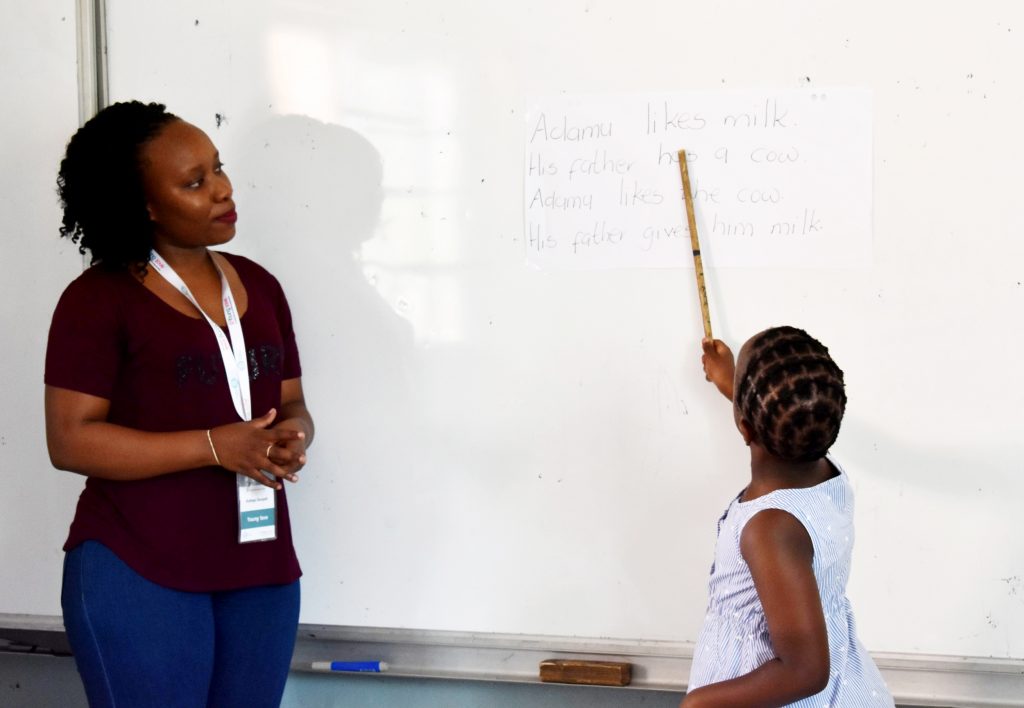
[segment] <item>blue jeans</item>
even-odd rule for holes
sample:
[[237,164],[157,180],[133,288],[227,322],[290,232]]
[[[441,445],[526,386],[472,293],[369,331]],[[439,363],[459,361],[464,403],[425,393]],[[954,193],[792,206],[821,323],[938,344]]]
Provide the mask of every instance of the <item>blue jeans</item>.
[[144,708],[150,706],[190,708],[279,707],[287,677],[297,631],[300,592],[298,580],[290,584],[211,593],[193,593],[168,589],[140,577],[103,544],[89,540],[67,553],[65,558],[62,603],[66,630],[91,708]]

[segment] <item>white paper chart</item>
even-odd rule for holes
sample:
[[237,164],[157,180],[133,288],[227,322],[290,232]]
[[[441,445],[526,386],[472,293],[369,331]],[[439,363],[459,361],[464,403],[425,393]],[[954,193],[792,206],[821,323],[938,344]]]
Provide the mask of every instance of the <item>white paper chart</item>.
[[871,103],[869,91],[851,89],[773,91],[708,91],[636,96],[566,96],[533,101],[526,118],[525,163],[525,241],[529,263],[544,269],[598,269],[628,267],[693,267],[678,162],[678,151],[685,148],[705,263],[716,266],[857,267],[871,262]]

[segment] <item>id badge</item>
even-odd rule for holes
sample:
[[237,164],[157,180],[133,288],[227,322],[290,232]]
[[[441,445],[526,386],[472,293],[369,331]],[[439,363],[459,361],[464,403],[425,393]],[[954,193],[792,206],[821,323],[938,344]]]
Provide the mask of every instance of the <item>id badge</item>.
[[239,543],[272,540],[276,539],[275,490],[243,475],[237,475],[236,479],[238,499]]

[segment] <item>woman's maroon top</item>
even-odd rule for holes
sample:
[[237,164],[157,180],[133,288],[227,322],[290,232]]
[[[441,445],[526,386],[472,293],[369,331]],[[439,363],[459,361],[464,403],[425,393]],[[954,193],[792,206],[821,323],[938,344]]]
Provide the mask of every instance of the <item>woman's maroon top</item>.
[[[108,422],[150,432],[201,430],[239,421],[228,388],[216,339],[206,320],[190,317],[172,308],[126,272],[114,273],[93,266],[69,285],[57,305],[50,328],[45,370],[45,383],[110,400]],[[301,574],[292,541],[285,491],[277,491],[277,539],[239,545],[235,474],[220,467],[208,466],[135,481],[113,481],[90,477],[86,481],[64,549],[69,550],[87,540],[100,541],[143,577],[166,587],[187,591],[208,592],[295,581]],[[277,280],[259,265],[243,257],[223,253],[236,270],[248,294],[248,306],[241,320],[249,364],[253,417],[280,407],[281,381],[300,377],[301,371],[288,303]]]

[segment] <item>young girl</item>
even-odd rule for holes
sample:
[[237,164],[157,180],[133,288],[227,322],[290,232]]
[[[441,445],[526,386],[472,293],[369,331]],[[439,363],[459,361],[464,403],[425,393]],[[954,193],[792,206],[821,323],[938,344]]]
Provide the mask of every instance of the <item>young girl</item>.
[[838,435],[846,400],[842,373],[822,344],[800,329],[779,326],[759,333],[744,344],[735,363],[730,349],[720,340],[704,340],[702,361],[706,376],[733,404],[736,424],[751,453],[751,482],[732,502],[718,523],[718,540],[709,585],[709,606],[694,656],[684,708],[797,706],[846,708],[895,705],[878,670],[857,638],[852,610],[845,594],[853,542],[853,496],[845,472],[826,454]]

